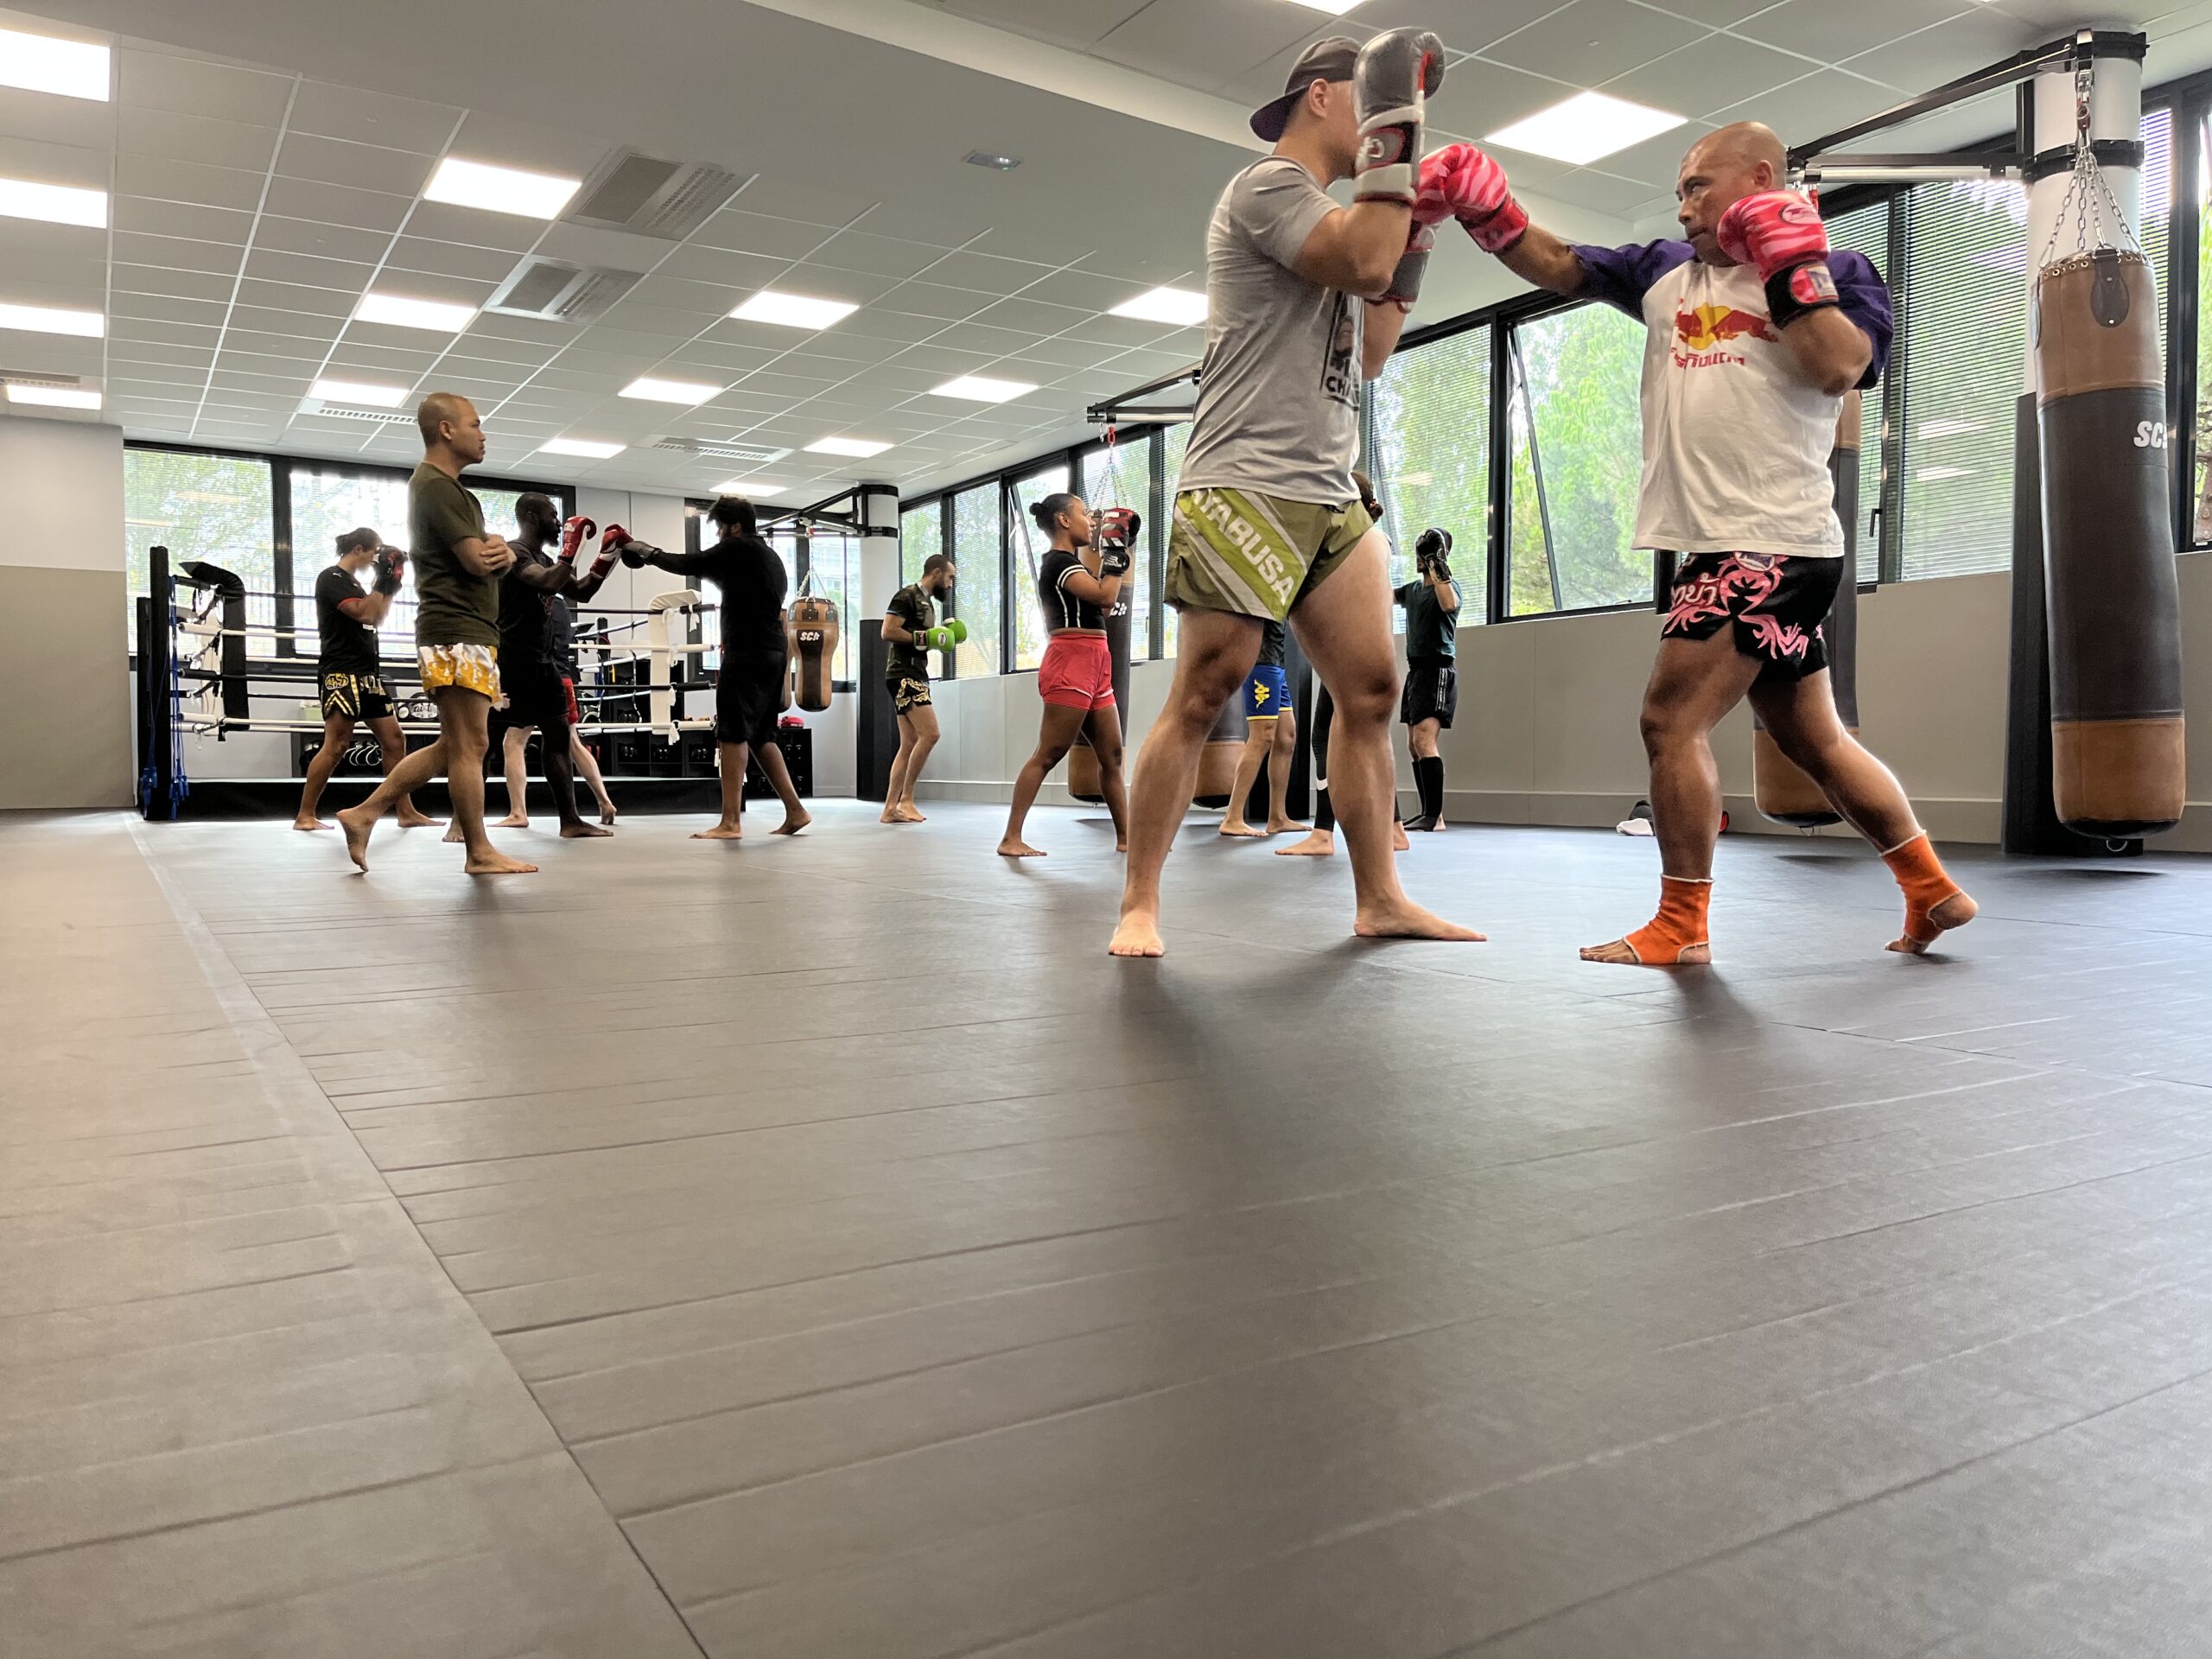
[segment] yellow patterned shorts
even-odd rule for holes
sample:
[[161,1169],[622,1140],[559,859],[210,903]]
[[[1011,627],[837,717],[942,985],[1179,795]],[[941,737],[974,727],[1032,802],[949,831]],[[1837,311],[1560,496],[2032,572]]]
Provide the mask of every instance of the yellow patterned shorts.
[[1179,493],[1173,502],[1165,582],[1166,598],[1179,607],[1284,620],[1300,598],[1347,559],[1374,523],[1358,499],[1338,506],[1302,503],[1241,490],[1207,488]]
[[496,648],[481,645],[462,644],[439,645],[417,645],[421,677],[426,694],[442,688],[455,687],[481,695],[497,704],[502,696]]

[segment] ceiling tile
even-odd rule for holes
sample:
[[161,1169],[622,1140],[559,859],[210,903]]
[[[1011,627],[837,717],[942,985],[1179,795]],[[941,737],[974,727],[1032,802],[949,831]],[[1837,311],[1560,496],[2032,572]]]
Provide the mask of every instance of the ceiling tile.
[[125,105],[118,112],[118,147],[121,153],[157,157],[187,156],[199,164],[265,174],[275,149],[277,135],[276,127]]
[[756,175],[728,205],[731,209],[823,226],[842,226],[858,218],[871,207],[874,198],[821,188],[818,180],[802,184]]
[[368,262],[337,260],[256,247],[245,258],[245,276],[262,281],[292,283],[341,291],[350,298],[359,296],[366,286],[375,267]]
[[728,250],[786,260],[803,258],[833,233],[823,226],[795,219],[727,208],[710,218],[692,238],[688,246]]
[[1097,314],[1093,310],[1040,302],[1027,296],[999,301],[973,316],[973,323],[995,328],[1016,330],[1034,335],[1055,335],[1084,323]]
[[1719,124],[1758,120],[1773,128],[1789,143],[1802,143],[1872,115],[1897,101],[1898,94],[1888,87],[1838,69],[1823,69],[1783,86],[1712,112],[1710,118]]
[[453,154],[473,161],[582,179],[590,175],[607,156],[610,146],[581,123],[540,124],[474,110],[467,114],[450,147]]
[[966,252],[951,253],[931,269],[926,280],[931,284],[1001,296],[1013,295],[1054,274],[1055,267],[1027,261]]
[[265,214],[256,227],[253,240],[257,250],[308,255],[346,262],[374,264],[384,258],[393,240],[390,233]]
[[741,253],[717,248],[688,245],[679,248],[658,267],[647,282],[689,281],[721,287],[742,296],[770,285],[788,268],[790,258]]
[[67,98],[10,87],[0,87],[0,134],[50,143],[66,144],[105,150],[113,148],[115,111],[112,104]]
[[118,193],[156,200],[204,205],[251,213],[260,205],[266,173],[209,166],[174,160],[163,156],[124,154],[116,157],[116,188]]
[[210,327],[220,327],[229,309],[226,302],[200,300],[162,295],[149,295],[117,291],[111,296],[108,309],[112,318],[163,321]]
[[1680,175],[1681,162],[1689,150],[1712,128],[1703,122],[1694,122],[1597,161],[1587,169],[1645,186],[1647,195],[1654,188],[1671,196]]
[[406,220],[408,234],[431,240],[460,243],[480,247],[500,249],[520,254],[536,245],[547,228],[543,221],[515,215],[433,202],[419,202]]
[[810,256],[813,263],[900,278],[916,276],[947,257],[947,250],[926,244],[855,232],[843,232],[831,238]]
[[2042,39],[2044,30],[1975,6],[1946,22],[1843,61],[1851,71],[1902,87],[1924,87],[1961,76]]
[[1580,86],[1479,59],[1467,59],[1452,66],[1440,92],[1427,104],[1427,123],[1433,131],[1459,134],[1476,140],[1574,94]]
[[1569,5],[1485,48],[1484,56],[1492,60],[1581,86],[1592,86],[1685,45],[1687,36],[1681,22],[1627,0],[1573,0]]
[[360,231],[391,232],[398,229],[414,204],[409,197],[276,176],[268,181],[267,213],[350,227]]
[[245,259],[245,249],[233,245],[198,241],[188,238],[118,232],[111,238],[115,260],[143,266],[195,271],[235,274]]
[[276,168],[281,176],[397,194],[417,194],[429,177],[432,159],[409,151],[353,143],[294,131],[287,135],[276,159]]
[[411,233],[401,236],[393,244],[386,263],[396,286],[400,280],[397,273],[411,272],[499,284],[514,272],[519,257],[512,251],[441,242]]
[[185,238],[244,247],[253,228],[253,215],[250,213],[167,201],[119,194],[112,203],[111,225],[117,232]]
[[110,270],[111,284],[117,289],[206,301],[228,302],[234,289],[235,276],[212,272],[185,271],[118,264]]
[[1079,47],[1093,42],[1128,17],[1143,9],[1148,0],[943,0],[945,10],[969,18],[1058,44]]
[[442,152],[463,113],[456,108],[310,80],[303,84],[290,121],[291,130],[411,150],[430,156]]
[[1680,115],[1694,118],[1803,77],[1813,67],[1803,59],[1728,35],[1716,35],[1659,58],[1605,84],[1603,90],[1609,94]]
[[242,302],[231,314],[230,327],[251,334],[326,345],[338,334],[343,321],[342,317]]
[[[1787,0],[1733,27],[1737,34],[1827,63],[1840,61],[1942,21],[1980,10],[1971,0],[1856,0],[1847,9],[1822,3],[1822,0]],[[1935,84],[1933,77],[1916,84]]]
[[118,54],[120,102],[128,106],[273,127],[283,124],[295,84],[291,76],[126,44]]
[[359,300],[359,290],[343,290],[247,277],[239,284],[238,299],[241,307],[279,311],[338,320],[349,316]]
[[1095,53],[1109,60],[1155,74],[1180,86],[1213,87],[1314,35],[1317,23],[1353,33],[1349,20],[1317,19],[1308,10],[1278,0],[1156,0],[1098,39]]
[[1644,0],[1653,9],[1716,27],[1726,27],[1773,8],[1780,0]]

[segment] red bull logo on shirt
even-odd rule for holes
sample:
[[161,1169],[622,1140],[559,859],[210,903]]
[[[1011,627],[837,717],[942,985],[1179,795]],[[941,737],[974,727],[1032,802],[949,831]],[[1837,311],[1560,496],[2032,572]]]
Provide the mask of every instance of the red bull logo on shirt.
[[1702,367],[1725,363],[1739,364],[1745,360],[1741,355],[1725,349],[1729,343],[1746,336],[1770,342],[1779,339],[1767,317],[1733,306],[1702,305],[1678,310],[1675,320],[1678,347],[1675,354],[1678,367]]

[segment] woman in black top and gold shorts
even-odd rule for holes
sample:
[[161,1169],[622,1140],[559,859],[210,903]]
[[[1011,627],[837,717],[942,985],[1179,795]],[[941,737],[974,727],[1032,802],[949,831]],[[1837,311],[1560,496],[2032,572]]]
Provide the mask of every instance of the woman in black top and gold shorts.
[[1039,599],[1050,638],[1039,671],[1039,690],[1045,704],[1039,744],[1016,779],[1007,829],[997,849],[1003,857],[1043,856],[1022,838],[1026,816],[1046,776],[1081,734],[1087,735],[1097,760],[1102,788],[1116,830],[1116,851],[1126,850],[1127,801],[1122,773],[1122,736],[1114,693],[1105,618],[1118,601],[1138,523],[1136,514],[1119,508],[1094,518],[1082,498],[1063,492],[1048,496],[1031,508],[1032,517],[1052,541],[1038,574]]

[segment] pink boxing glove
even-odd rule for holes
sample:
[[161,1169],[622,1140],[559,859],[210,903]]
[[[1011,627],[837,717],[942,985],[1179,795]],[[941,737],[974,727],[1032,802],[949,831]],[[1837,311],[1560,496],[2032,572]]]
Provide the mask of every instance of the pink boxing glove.
[[1478,245],[1492,254],[1504,251],[1517,243],[1529,226],[1528,216],[1513,197],[1503,168],[1475,145],[1460,143],[1448,145],[1425,157],[1421,164],[1414,212],[1416,220],[1431,225],[1456,218]]
[[1809,311],[1837,305],[1840,298],[1827,260],[1831,246],[1815,199],[1803,192],[1777,189],[1742,198],[1726,208],[1714,231],[1715,238],[1723,253],[1735,264],[1755,266],[1764,285],[1770,316],[1779,329]]

